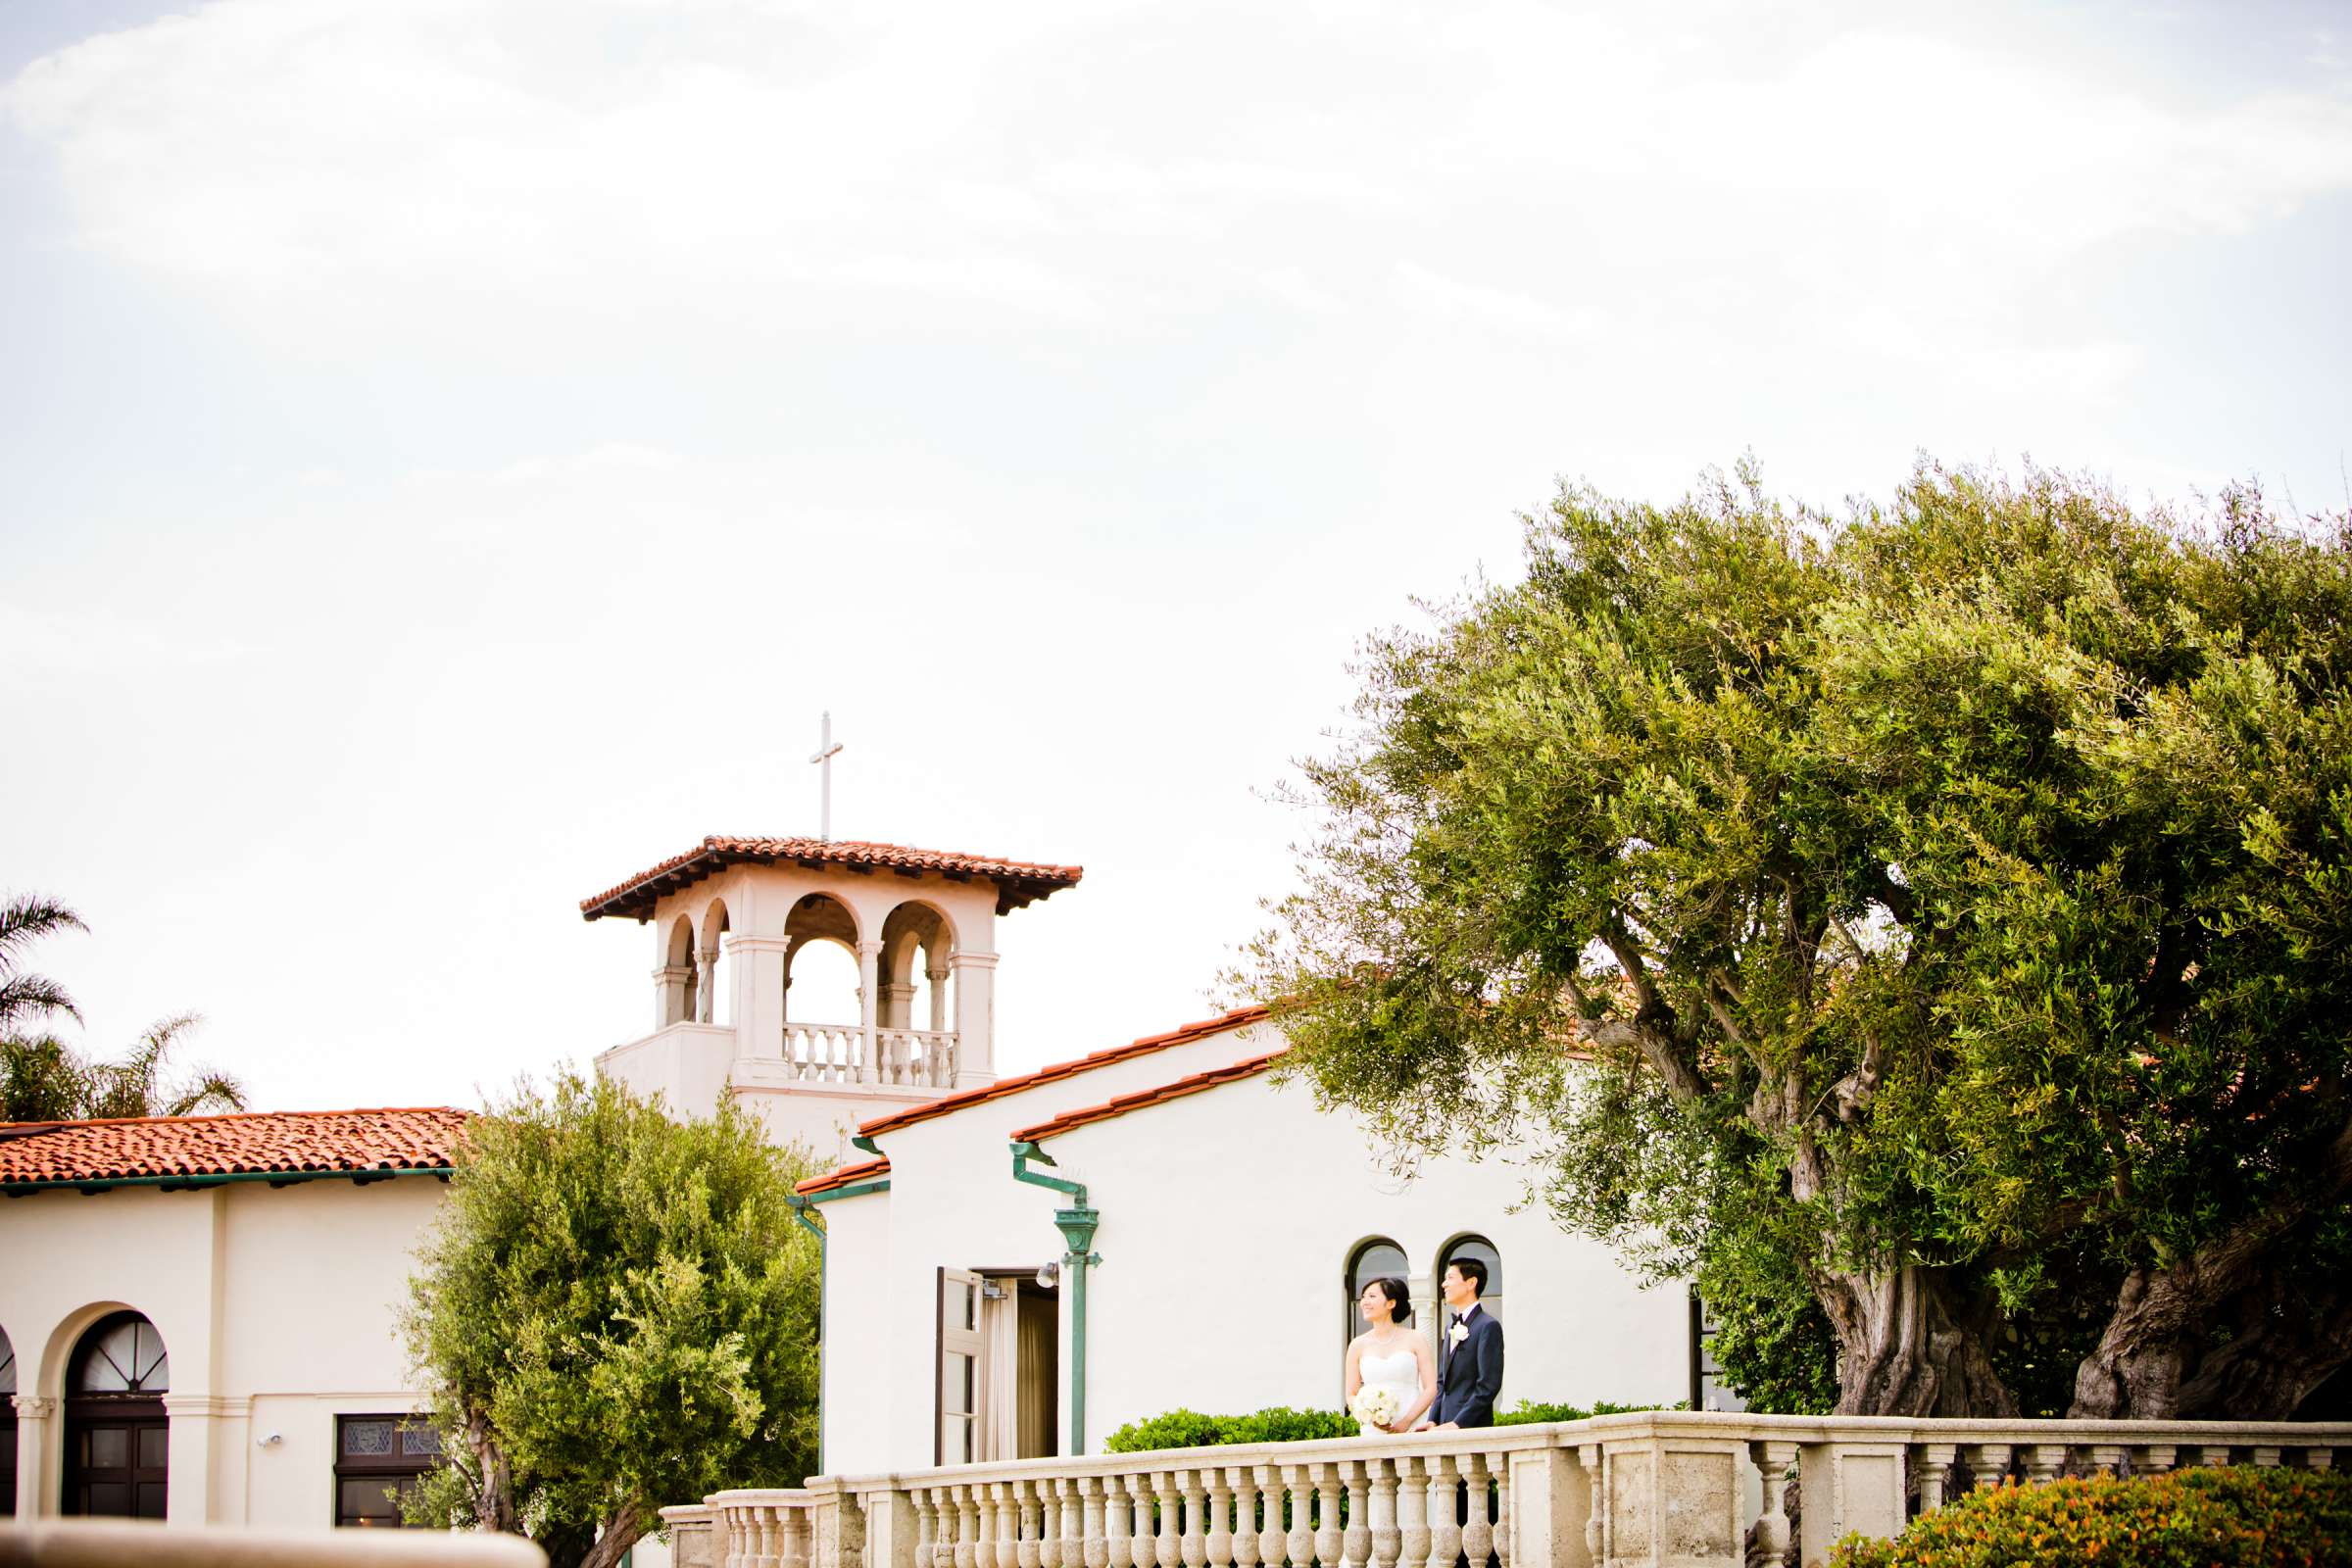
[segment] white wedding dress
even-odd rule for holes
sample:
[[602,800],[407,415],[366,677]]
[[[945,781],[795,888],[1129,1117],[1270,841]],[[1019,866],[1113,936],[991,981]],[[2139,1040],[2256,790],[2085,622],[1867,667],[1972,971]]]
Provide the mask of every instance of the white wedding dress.
[[1411,1348],[1384,1356],[1366,1351],[1359,1358],[1359,1370],[1364,1388],[1380,1387],[1388,1390],[1396,1399],[1396,1417],[1399,1418],[1412,1408],[1421,1396],[1416,1354]]

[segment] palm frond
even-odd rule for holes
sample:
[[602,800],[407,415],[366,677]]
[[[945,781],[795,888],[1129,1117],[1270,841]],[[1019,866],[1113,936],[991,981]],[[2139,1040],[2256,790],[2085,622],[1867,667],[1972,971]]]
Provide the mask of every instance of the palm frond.
[[0,902],[0,961],[40,938],[64,929],[86,930],[86,925],[74,910],[58,902],[36,894],[18,894]]
[[80,1020],[77,1006],[62,986],[42,975],[9,974],[0,978],[0,1030],[11,1028],[21,1020],[55,1013],[63,1013]]
[[231,1111],[244,1110],[247,1104],[244,1089],[238,1080],[217,1071],[200,1070],[198,1076],[178,1088],[159,1114],[177,1116],[195,1114],[201,1110]]

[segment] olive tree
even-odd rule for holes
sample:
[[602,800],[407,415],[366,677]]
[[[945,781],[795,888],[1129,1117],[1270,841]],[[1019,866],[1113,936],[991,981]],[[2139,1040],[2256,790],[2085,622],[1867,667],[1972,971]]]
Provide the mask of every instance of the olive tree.
[[657,1509],[732,1486],[796,1486],[816,1464],[817,1245],[794,1220],[786,1199],[808,1168],[798,1153],[769,1147],[752,1118],[728,1102],[708,1117],[677,1121],[611,1080],[565,1072],[543,1094],[527,1085],[469,1123],[442,1212],[421,1248],[402,1327],[450,1462],[411,1504],[416,1522],[477,1525],[530,1535],[557,1568],[610,1568],[659,1521]]
[[2344,524],[2289,526],[2241,490],[2191,515],[2135,512],[2100,486],[2035,470],[2016,481],[1924,466],[1890,502],[1829,515],[1772,501],[1746,470],[1671,506],[1617,502],[1572,487],[1526,520],[1524,573],[1432,608],[1432,622],[1367,644],[1356,723],[1305,768],[1299,803],[1313,814],[1300,882],[1236,980],[1277,1004],[1317,1091],[1416,1139],[1533,1140],[1547,1152],[1542,1190],[1565,1222],[1614,1240],[1657,1275],[1690,1275],[1725,1318],[1724,1362],[1770,1404],[1912,1414],[2284,1415],[2352,1353],[2352,1102],[2345,1094],[2352,971],[2352,539]]

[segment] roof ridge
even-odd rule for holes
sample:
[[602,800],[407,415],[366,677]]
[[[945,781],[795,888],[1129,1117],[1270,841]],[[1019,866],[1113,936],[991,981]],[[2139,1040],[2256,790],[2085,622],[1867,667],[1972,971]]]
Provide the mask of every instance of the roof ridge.
[[1142,1054],[1264,1021],[1272,1011],[1266,1004],[1253,1004],[1072,1058],[963,1091],[860,1123],[859,1134],[872,1136],[957,1111],[1101,1066],[1112,1065]]
[[363,1115],[413,1114],[447,1112],[468,1117],[476,1113],[462,1107],[445,1105],[374,1106],[326,1109],[213,1112],[200,1114],[159,1115],[132,1117],[83,1118],[45,1121],[0,1122],[0,1128],[61,1128],[122,1126],[164,1123],[182,1126],[190,1123],[300,1116],[314,1117]]

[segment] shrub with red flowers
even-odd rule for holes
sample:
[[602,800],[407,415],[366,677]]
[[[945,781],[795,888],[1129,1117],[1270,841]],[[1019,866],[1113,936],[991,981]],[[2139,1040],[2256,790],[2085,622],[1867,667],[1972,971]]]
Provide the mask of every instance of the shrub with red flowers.
[[2149,1478],[2068,1480],[2027,1489],[2011,1485],[1971,1494],[1916,1521],[1891,1542],[1847,1538],[1833,1554],[1833,1568],[1991,1568],[1995,1565],[2059,1564],[2121,1568],[2303,1568],[2352,1563],[2352,1474],[2235,1467],[2185,1470]]

